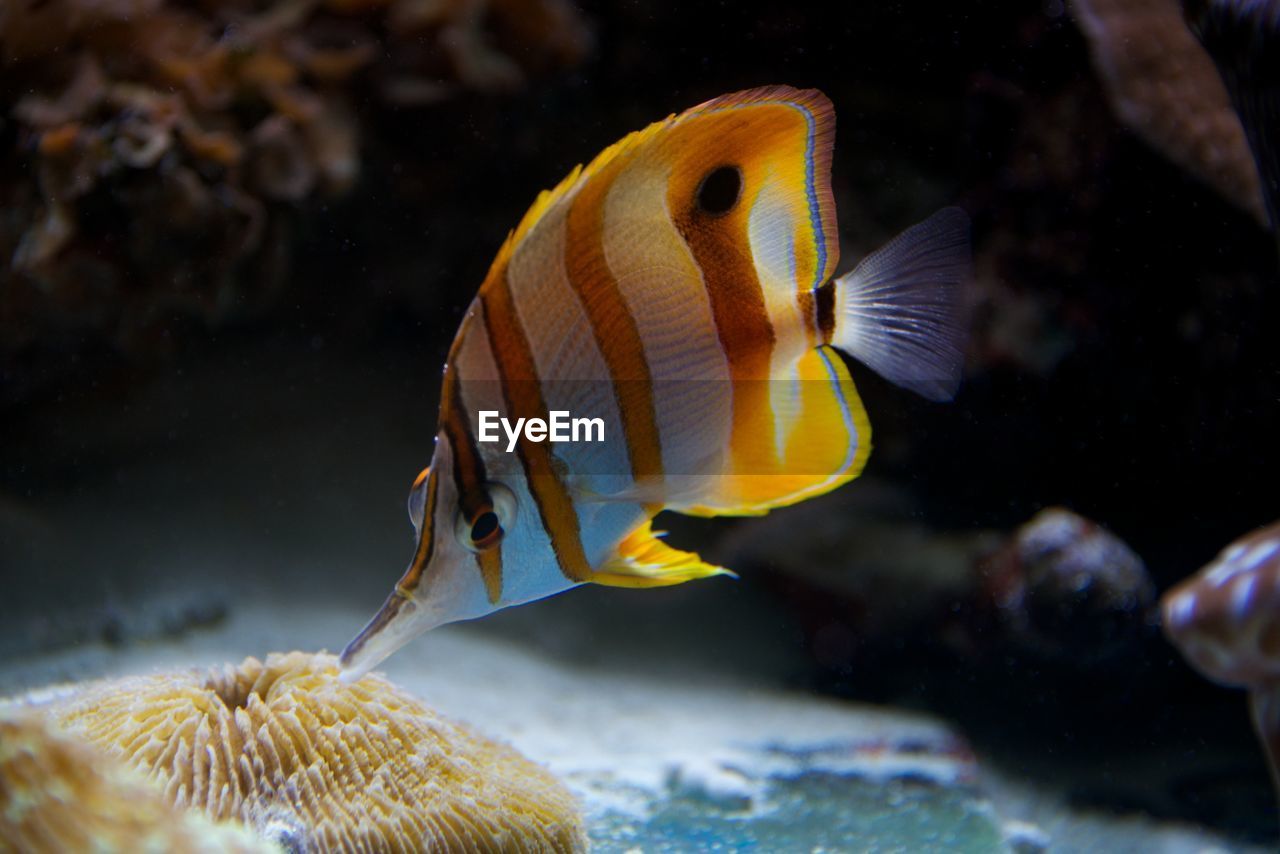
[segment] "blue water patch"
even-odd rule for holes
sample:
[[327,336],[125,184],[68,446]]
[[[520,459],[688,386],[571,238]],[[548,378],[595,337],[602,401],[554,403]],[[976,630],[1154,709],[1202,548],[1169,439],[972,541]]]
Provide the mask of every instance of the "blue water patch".
[[1001,851],[1007,848],[990,806],[970,787],[948,787],[914,780],[870,781],[864,778],[823,772],[771,778],[757,805],[705,798],[686,791],[672,792],[670,798],[653,803],[646,819],[609,811],[589,826],[593,851],[604,852],[676,852],[703,851],[907,852],[912,851],[986,852]]

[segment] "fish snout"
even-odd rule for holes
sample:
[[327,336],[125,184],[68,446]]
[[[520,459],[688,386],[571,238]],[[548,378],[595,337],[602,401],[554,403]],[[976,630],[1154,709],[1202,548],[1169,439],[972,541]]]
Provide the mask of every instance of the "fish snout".
[[353,640],[348,643],[341,654],[339,661],[341,668],[339,680],[348,683],[357,681],[407,642],[428,629],[431,625],[422,625],[422,614],[417,603],[408,592],[397,586],[376,614]]

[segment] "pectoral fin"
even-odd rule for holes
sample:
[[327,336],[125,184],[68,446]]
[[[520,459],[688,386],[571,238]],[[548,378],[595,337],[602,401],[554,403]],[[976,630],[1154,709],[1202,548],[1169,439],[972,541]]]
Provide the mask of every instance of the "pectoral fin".
[[651,521],[647,521],[624,539],[619,545],[614,555],[586,580],[608,586],[635,588],[669,586],[700,578],[718,575],[737,576],[731,570],[703,562],[697,554],[674,549],[659,539],[666,532],[653,532]]

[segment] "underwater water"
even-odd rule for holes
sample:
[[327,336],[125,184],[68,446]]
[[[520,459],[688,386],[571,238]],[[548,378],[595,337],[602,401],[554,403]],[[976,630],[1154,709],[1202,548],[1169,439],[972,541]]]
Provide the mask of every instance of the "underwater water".
[[[1280,290],[1267,101],[1269,29],[1240,3],[985,3],[976,8],[863,3],[856,6],[495,1],[481,14],[410,3],[56,3],[0,10],[0,726],[33,714],[51,721],[88,680],[231,666],[291,650],[340,654],[317,696],[347,698],[368,681],[336,682],[371,667],[430,709],[516,751],[560,780],[575,806],[562,847],[610,851],[1249,851],[1274,849],[1280,832],[1265,743],[1280,730],[1272,709],[1280,569],[1280,444]],[[67,837],[33,835],[35,803],[87,817],[74,787],[29,769],[12,735],[0,741],[0,850],[74,850]],[[476,440],[475,410],[550,411],[558,398],[606,423],[607,449]],[[270,811],[204,806],[269,846],[356,847],[296,821],[281,787],[256,771],[243,777]],[[129,760],[183,810],[204,767],[175,745]],[[628,133],[710,102],[605,160],[519,225],[537,196]],[[423,812],[460,794],[445,783],[392,801]],[[504,850],[516,844],[478,829],[436,847]],[[501,798],[461,795],[475,828],[502,813]],[[375,703],[350,713],[374,735],[396,732]],[[674,485],[656,493],[638,461],[652,451]],[[939,210],[959,207],[901,245],[880,249]],[[767,382],[730,388],[729,370],[769,372]],[[661,542],[631,537],[660,506]],[[259,701],[218,695],[227,719]],[[595,217],[592,228],[555,208],[557,199]],[[676,362],[697,384],[658,383]],[[456,622],[408,639],[437,612]],[[298,748],[317,775],[345,773]],[[534,778],[494,781],[540,797]]]

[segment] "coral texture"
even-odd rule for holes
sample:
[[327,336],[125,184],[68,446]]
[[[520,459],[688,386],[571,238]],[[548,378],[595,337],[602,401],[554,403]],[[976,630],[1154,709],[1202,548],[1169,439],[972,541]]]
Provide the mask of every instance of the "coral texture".
[[348,189],[359,177],[362,132],[376,115],[434,105],[463,92],[514,91],[532,74],[579,61],[591,44],[586,26],[566,0],[299,0],[204,2],[185,0],[14,0],[0,5],[0,278],[12,279],[0,293],[0,355],[43,345],[104,341],[130,352],[148,352],[166,346],[161,330],[169,318],[193,318],[211,325],[251,315],[272,305],[288,273],[292,227],[300,204]]
[[236,824],[212,822],[200,813],[174,807],[143,776],[85,742],[53,727],[45,717],[20,711],[0,714],[0,850],[31,852],[94,851],[262,852],[279,850]]
[[1105,85],[1113,109],[1121,120],[1167,157],[1209,185],[1264,224],[1268,223],[1259,176],[1239,117],[1232,106],[1225,86],[1211,59],[1185,24],[1179,0],[1073,0],[1072,9],[1089,42],[1094,64]]
[[573,797],[555,778],[508,747],[487,740],[463,726],[443,719],[376,674],[351,685],[339,682],[333,656],[288,653],[207,671],[187,671],[92,683],[49,708],[56,721],[158,782],[172,805],[198,807],[214,820],[239,819],[289,849],[472,851],[476,850],[573,851],[586,847],[583,826]]

